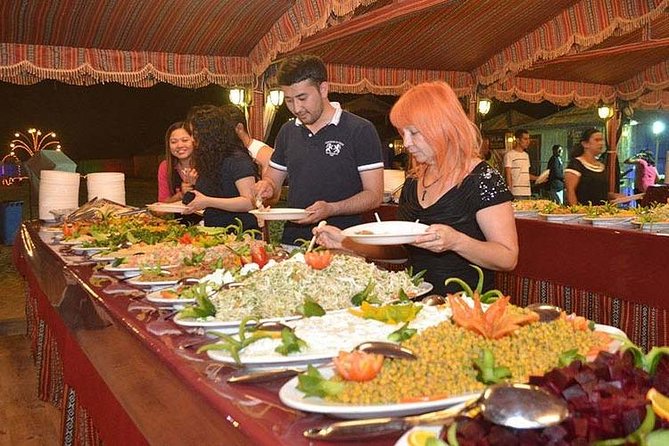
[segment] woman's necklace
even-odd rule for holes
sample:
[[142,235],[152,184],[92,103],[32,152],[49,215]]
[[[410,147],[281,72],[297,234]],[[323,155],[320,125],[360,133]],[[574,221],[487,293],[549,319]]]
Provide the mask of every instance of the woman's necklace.
[[423,191],[421,197],[421,201],[425,201],[426,195],[428,191],[429,188],[435,184],[440,180],[442,176],[440,175],[436,178],[430,183],[426,185],[425,182],[426,174],[424,174],[421,181],[422,183]]

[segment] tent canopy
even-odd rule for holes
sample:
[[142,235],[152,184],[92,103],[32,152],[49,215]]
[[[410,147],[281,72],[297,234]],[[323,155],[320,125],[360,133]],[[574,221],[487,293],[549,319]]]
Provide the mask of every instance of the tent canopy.
[[447,80],[460,96],[484,95],[506,101],[521,99],[533,102],[547,100],[560,105],[588,106],[620,99],[636,107],[669,108],[669,0],[500,0],[484,2],[477,0],[131,0],[102,1],[64,0],[53,2],[5,0],[0,3],[0,81],[29,85],[48,78],[79,85],[110,82],[146,88],[160,81],[191,88],[212,84],[252,87],[260,91],[272,80],[275,62],[288,54],[306,52],[321,56],[328,65],[332,91],[352,93],[399,94],[415,83],[437,79]]

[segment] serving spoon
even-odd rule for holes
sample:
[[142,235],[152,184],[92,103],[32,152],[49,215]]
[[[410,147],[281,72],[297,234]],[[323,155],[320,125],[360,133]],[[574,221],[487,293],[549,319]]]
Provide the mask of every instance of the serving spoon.
[[562,312],[561,308],[550,304],[544,303],[533,303],[525,307],[528,309],[538,314],[540,322],[550,322],[559,318]]
[[415,416],[379,418],[338,422],[304,431],[303,435],[310,439],[330,441],[355,441],[404,431],[412,427],[429,424],[433,425],[438,424],[450,425],[457,416],[475,414],[480,410],[484,418],[493,423],[518,429],[527,429],[548,427],[562,422],[569,414],[566,402],[539,387],[525,384],[496,384],[488,387],[478,396],[463,403],[438,411]]

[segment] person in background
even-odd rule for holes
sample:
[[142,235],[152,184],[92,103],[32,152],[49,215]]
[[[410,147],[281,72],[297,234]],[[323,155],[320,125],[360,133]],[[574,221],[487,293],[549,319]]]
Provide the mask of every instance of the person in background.
[[167,203],[178,202],[182,200],[183,194],[191,189],[197,178],[197,172],[192,166],[193,144],[193,140],[192,136],[186,128],[184,122],[175,122],[168,129],[165,135],[165,144],[166,158],[159,164],[158,171],[158,201]]
[[311,229],[320,221],[326,219],[331,223],[341,227],[348,227],[361,223],[361,213],[377,208],[383,201],[383,166],[381,144],[377,131],[371,122],[341,109],[340,104],[328,101],[329,87],[325,65],[319,57],[307,55],[297,55],[286,59],[279,68],[277,78],[284,95],[286,105],[296,119],[283,125],[277,136],[270,166],[256,185],[256,193],[262,200],[277,201],[284,181],[290,175],[290,186],[287,199],[289,207],[306,209],[310,216],[294,222],[285,222],[282,243],[293,244],[297,238],[308,239],[312,236]]
[[552,150],[552,155],[548,162],[547,166],[549,171],[548,182],[548,194],[550,199],[556,203],[562,204],[562,192],[564,188],[564,178],[563,163],[561,158],[562,152],[562,147],[559,145],[553,145]]
[[602,132],[595,128],[589,128],[583,132],[578,143],[575,147],[565,172],[566,204],[571,205],[584,204],[600,205],[611,199],[616,198],[617,194],[609,192],[609,176],[607,166],[599,160],[604,147],[604,140]]
[[220,107],[224,114],[228,119],[235,123],[235,131],[244,146],[246,147],[254,161],[259,164],[261,174],[265,172],[269,165],[269,161],[274,150],[269,146],[261,141],[252,138],[248,132],[246,117],[243,111],[238,107],[231,104]]
[[536,180],[536,176],[530,174],[530,161],[529,156],[526,151],[529,147],[530,143],[530,136],[528,131],[524,129],[519,129],[514,133],[515,139],[514,147],[505,154],[504,159],[505,178],[508,187],[516,199],[528,199],[531,195],[531,189],[530,180]]
[[648,187],[656,183],[659,177],[652,155],[646,151],[642,151],[624,161],[625,164],[631,164],[635,165],[635,183],[634,194],[645,193]]
[[195,106],[189,111],[186,123],[191,129],[195,142],[194,161],[199,175],[193,191],[194,197],[186,206],[185,214],[204,209],[204,225],[223,227],[236,224],[236,219],[241,220],[244,229],[257,229],[257,219],[247,212],[254,208],[253,189],[258,172],[257,167],[235,132],[235,122],[225,118],[220,108],[212,105]]
[[[478,128],[467,116],[450,86],[442,81],[418,84],[403,94],[391,110],[390,119],[402,136],[406,150],[412,155],[414,163],[401,193],[398,209],[398,219],[406,221],[419,221],[429,226],[424,235],[418,236],[415,243],[406,246],[410,263],[415,271],[427,270],[425,279],[434,285],[435,292],[441,294],[457,292],[461,289],[455,284],[444,285],[444,279],[451,277],[461,278],[474,289],[478,280],[478,273],[469,264],[479,265],[484,271],[484,291],[494,287],[492,270],[512,270],[518,261],[518,244],[515,221],[511,202],[513,198],[500,173],[480,158],[480,134]],[[379,247],[358,244],[343,235],[341,230],[330,225],[314,229],[318,243],[329,248],[354,251],[373,258],[381,258],[371,250]]]

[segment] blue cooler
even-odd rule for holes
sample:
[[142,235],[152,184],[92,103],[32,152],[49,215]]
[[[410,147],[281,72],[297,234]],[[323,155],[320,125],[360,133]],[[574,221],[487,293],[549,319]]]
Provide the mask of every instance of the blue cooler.
[[0,231],[2,238],[2,243],[6,245],[12,245],[14,241],[17,232],[22,222],[23,201],[5,201],[0,203]]

